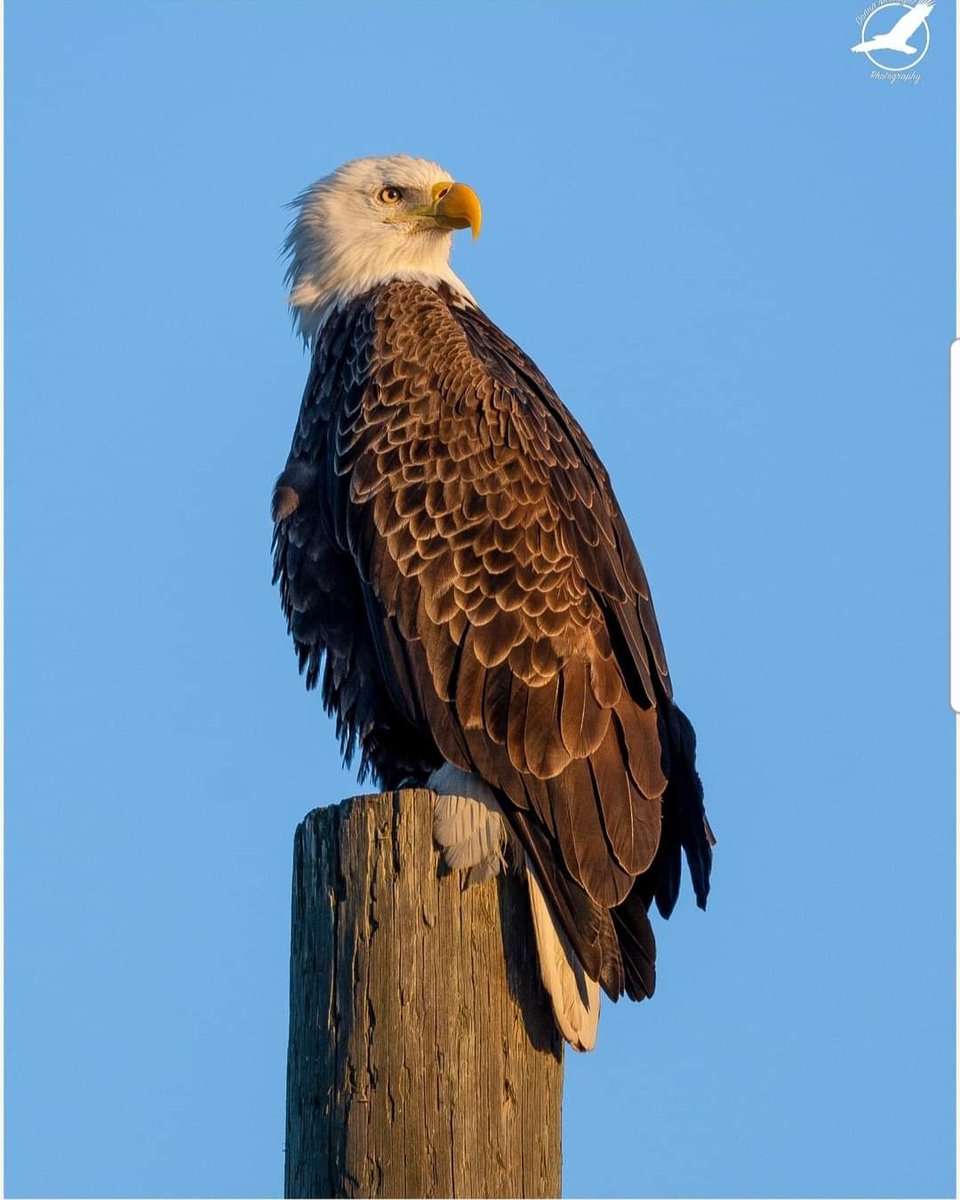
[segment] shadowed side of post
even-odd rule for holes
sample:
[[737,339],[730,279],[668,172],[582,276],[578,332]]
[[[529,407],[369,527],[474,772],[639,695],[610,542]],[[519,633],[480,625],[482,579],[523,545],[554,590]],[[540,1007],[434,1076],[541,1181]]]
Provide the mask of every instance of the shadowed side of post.
[[294,860],[285,1196],[557,1197],[560,1192],[562,1048],[540,981],[525,881],[519,872],[463,890],[458,875],[440,874],[432,836],[434,795],[422,789],[359,797],[309,814],[296,831]]

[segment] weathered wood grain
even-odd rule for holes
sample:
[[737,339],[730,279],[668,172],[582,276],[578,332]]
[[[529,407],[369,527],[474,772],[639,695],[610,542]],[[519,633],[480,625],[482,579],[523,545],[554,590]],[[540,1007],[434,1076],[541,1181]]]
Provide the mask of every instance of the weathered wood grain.
[[432,837],[433,793],[408,789],[397,793],[359,797],[310,813],[296,830],[294,860],[285,1196],[558,1197],[560,1188],[562,1049],[539,978],[525,883],[518,872],[463,891],[459,875],[441,874]]

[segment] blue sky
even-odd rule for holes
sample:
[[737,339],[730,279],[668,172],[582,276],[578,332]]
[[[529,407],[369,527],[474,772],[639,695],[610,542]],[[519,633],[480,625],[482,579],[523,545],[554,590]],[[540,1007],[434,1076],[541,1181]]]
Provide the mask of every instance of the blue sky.
[[268,490],[287,453],[307,363],[288,326],[278,256],[291,196],[348,157],[404,151],[437,159],[481,194],[486,220],[480,241],[458,240],[454,263],[488,313],[533,355],[586,428],[606,461],[651,579],[678,697],[695,722],[718,857],[706,916],[685,888],[672,921],[658,924],[661,970],[653,1002],[604,1008],[598,1050],[566,1061],[564,1183],[567,1195],[950,1195],[954,1179],[954,898],[953,723],[947,702],[946,363],[953,327],[953,4],[938,0],[918,85],[876,81],[854,45],[863,0],[754,0],[623,4],[7,3],[6,8],[6,573],[6,1190],[11,1196],[264,1196],[281,1190],[290,868],[293,828],[308,809],[357,791],[316,696],[303,693],[269,578]]

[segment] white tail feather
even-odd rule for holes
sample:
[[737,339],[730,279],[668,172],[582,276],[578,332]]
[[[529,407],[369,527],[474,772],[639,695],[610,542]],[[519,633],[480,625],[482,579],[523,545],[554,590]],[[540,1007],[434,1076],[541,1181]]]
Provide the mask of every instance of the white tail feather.
[[550,998],[555,1020],[564,1038],[578,1051],[588,1051],[595,1046],[600,1010],[600,992],[598,983],[586,975],[566,935],[556,922],[528,858],[526,868],[542,981]]

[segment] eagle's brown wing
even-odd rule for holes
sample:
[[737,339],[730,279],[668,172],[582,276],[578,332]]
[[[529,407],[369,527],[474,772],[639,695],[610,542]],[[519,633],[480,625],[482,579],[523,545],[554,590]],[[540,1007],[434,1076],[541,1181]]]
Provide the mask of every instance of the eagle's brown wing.
[[[482,777],[505,797],[505,815],[522,841],[586,970],[615,997],[625,989],[636,998],[652,992],[654,945],[645,910],[657,885],[648,872],[656,856],[672,881],[680,844],[661,845],[661,812],[679,723],[646,579],[605,473],[585,436],[531,362],[486,318],[418,284],[393,283],[378,288],[330,324],[318,345],[290,461],[277,489],[279,544],[286,555],[295,539],[286,515],[298,472],[313,471],[306,508],[336,559],[327,562],[327,592],[342,597],[337,617],[365,627],[351,638],[354,668],[366,652],[351,721],[376,708],[366,690],[377,690],[402,727],[419,732],[424,762],[434,753]],[[304,629],[314,596],[287,583],[288,613]],[[360,743],[383,779],[394,738],[364,739]],[[307,662],[331,646],[321,618],[308,638]],[[278,570],[283,584],[290,568],[280,553]],[[354,578],[340,579],[348,563]]]

